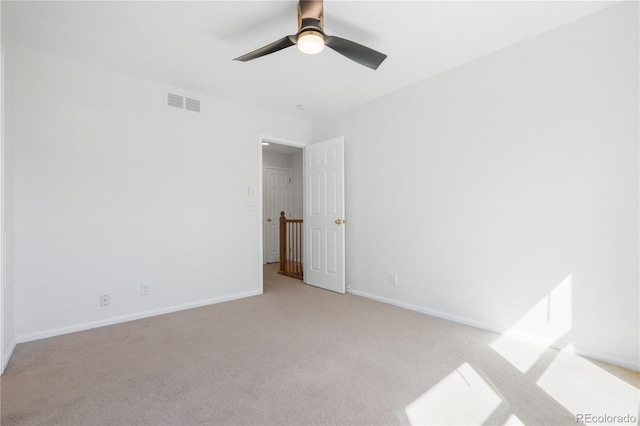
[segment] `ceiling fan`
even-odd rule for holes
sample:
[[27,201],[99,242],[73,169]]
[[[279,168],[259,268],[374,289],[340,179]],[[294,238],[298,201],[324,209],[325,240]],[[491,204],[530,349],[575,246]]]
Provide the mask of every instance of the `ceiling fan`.
[[298,9],[298,33],[286,36],[272,43],[234,59],[243,62],[249,61],[278,51],[296,44],[301,52],[309,54],[316,54],[323,50],[325,45],[346,57],[360,64],[375,70],[386,59],[387,55],[346,39],[325,34],[323,28],[324,24],[323,17],[323,0],[299,0]]

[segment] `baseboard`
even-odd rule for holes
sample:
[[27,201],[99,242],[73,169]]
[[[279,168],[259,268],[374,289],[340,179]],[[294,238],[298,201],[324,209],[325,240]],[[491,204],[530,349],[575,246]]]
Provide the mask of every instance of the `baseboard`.
[[17,344],[16,340],[14,339],[9,346],[3,355],[2,360],[3,361],[1,367],[0,374],[1,376],[4,372],[12,356]]
[[[624,360],[614,357],[595,351],[576,346],[574,346],[576,354],[582,357],[594,360],[601,361],[605,362],[609,364],[619,366],[631,370],[635,371],[640,372],[640,363]],[[561,349],[554,346],[553,347],[557,349]]]
[[196,302],[170,306],[168,307],[121,316],[98,321],[88,322],[72,326],[47,330],[41,332],[18,336],[16,342],[21,343],[82,331],[116,324],[155,316],[220,303],[244,298],[254,296],[261,294],[259,290],[254,291],[245,292],[223,297],[204,300]]
[[494,327],[475,321],[466,318],[453,315],[440,311],[427,308],[417,305],[415,305],[388,298],[357,290],[347,289],[348,293],[363,297],[385,303],[400,307],[450,321],[470,326],[483,330],[501,334],[504,332],[495,327]]
[[[347,293],[363,297],[418,312],[439,318],[474,327],[482,330],[500,334],[505,334],[508,330],[465,318],[443,312],[404,302],[353,289],[347,289]],[[574,345],[575,355],[596,360],[601,361],[635,371],[640,371],[640,363],[637,361],[624,360],[591,350]],[[533,343],[539,344],[541,342],[533,336],[519,334],[512,337]],[[550,346],[555,349],[561,349],[570,342],[559,341]]]

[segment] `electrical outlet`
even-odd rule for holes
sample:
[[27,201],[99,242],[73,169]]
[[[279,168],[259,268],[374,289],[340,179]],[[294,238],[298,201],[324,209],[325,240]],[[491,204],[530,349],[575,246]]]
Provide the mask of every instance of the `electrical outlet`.
[[146,296],[151,294],[150,291],[150,284],[142,284],[141,287],[141,294],[142,296]]
[[110,295],[108,294],[101,294],[100,297],[100,307],[106,307],[110,305]]
[[396,274],[391,274],[390,277],[390,285],[393,286],[398,286],[398,275]]

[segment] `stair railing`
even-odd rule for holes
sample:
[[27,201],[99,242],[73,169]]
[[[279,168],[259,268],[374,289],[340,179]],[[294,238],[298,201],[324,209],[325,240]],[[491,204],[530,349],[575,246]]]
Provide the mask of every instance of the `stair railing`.
[[280,267],[279,274],[301,279],[303,278],[303,243],[302,239],[303,231],[302,225],[303,219],[287,219],[284,212],[281,212],[280,219]]

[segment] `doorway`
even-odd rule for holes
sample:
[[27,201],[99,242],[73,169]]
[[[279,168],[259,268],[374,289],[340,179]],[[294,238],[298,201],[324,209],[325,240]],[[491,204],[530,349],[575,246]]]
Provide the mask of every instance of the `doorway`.
[[[297,182],[302,184],[299,197],[302,201],[299,223],[305,223],[302,232],[304,249],[301,257],[304,264],[304,283],[344,294],[346,289],[345,276],[345,236],[344,225],[345,221],[344,176],[344,137],[342,136],[309,145],[295,141],[271,137],[260,134],[258,139],[259,189],[258,197],[259,211],[259,277],[258,289],[261,294],[264,290],[264,272],[263,267],[266,263],[265,237],[266,221],[264,194],[264,170],[263,157],[268,157],[270,150],[275,148],[287,151],[292,148],[299,154],[298,160],[291,163],[293,167],[298,166],[302,170]],[[289,248],[282,252],[289,254]],[[285,266],[289,264],[286,259]]]
[[[263,291],[264,276],[263,267],[266,263],[279,262],[279,222],[280,212],[284,210],[288,219],[303,218],[304,173],[303,166],[303,148],[308,145],[304,142],[260,134],[258,140],[259,177],[258,190],[259,215],[260,257],[259,280],[259,290]],[[281,191],[286,194],[288,186],[289,192],[288,201]],[[272,190],[279,191],[278,197]],[[268,168],[272,174],[268,176]],[[285,178],[285,183],[280,179]]]

